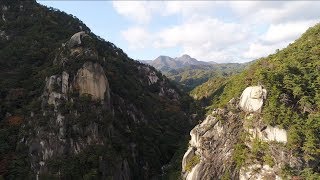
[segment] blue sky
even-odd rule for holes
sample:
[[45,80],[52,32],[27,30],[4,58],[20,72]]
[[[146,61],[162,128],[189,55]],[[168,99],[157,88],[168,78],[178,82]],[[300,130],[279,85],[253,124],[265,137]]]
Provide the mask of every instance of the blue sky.
[[132,58],[147,60],[154,59],[160,55],[167,55],[173,57],[181,56],[183,54],[188,54],[199,60],[222,62],[244,62],[268,55],[276,50],[285,47],[301,35],[309,27],[318,23],[320,15],[320,2],[312,1],[235,1],[46,1],[37,1],[44,5],[62,10],[77,17],[85,23],[94,33],[115,44],[122,49]]

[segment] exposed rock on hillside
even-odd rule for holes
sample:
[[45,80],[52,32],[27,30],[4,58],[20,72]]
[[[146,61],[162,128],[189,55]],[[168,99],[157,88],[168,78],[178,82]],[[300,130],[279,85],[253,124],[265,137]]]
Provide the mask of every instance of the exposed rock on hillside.
[[[187,106],[183,106],[181,99],[188,103],[181,92],[160,73],[151,67],[132,60],[118,48],[111,43],[103,40],[86,30],[86,32],[70,33],[71,38],[65,37],[63,42],[59,42],[47,58],[49,63],[32,73],[37,81],[38,86],[34,88],[32,93],[28,92],[32,97],[26,100],[24,112],[27,116],[20,122],[21,128],[18,133],[16,143],[20,151],[16,153],[24,157],[20,159],[25,165],[22,169],[18,163],[11,171],[18,169],[19,174],[14,174],[15,177],[45,178],[50,177],[65,179],[71,178],[80,179],[86,177],[93,177],[99,179],[149,179],[158,176],[161,172],[161,167],[170,160],[181,139],[190,129]],[[7,154],[13,152],[8,150]],[[29,52],[25,51],[31,54],[35,51]],[[43,89],[38,88],[43,85]]]
[[252,138],[256,138],[260,139],[264,141],[273,141],[285,143],[287,142],[287,131],[283,129],[281,129],[277,127],[273,127],[268,125],[268,126],[263,127],[262,129],[258,128],[252,129],[248,129],[248,131],[252,136]]
[[240,102],[239,105],[242,110],[249,113],[252,112],[261,112],[261,109],[263,104],[263,100],[266,99],[267,91],[261,86],[255,86],[251,87],[247,87],[243,92],[240,98]]
[[159,177],[161,173],[161,167],[168,163],[174,154],[184,136],[190,131],[189,110],[191,99],[154,68],[133,60],[122,50],[113,44],[93,34],[88,27],[75,17],[53,8],[48,8],[39,4],[34,0],[29,1],[15,0],[0,1],[0,62],[1,66],[0,77],[0,177],[7,179],[71,179],[151,179]]
[[191,139],[189,143],[189,148],[185,154],[182,161],[182,173],[184,178],[188,180],[196,180],[219,179],[223,178],[244,180],[251,179],[281,179],[281,170],[286,166],[295,169],[301,169],[302,161],[290,152],[286,150],[285,145],[287,141],[287,134],[286,130],[264,124],[259,114],[266,98],[266,90],[260,86],[252,86],[245,89],[242,94],[240,100],[234,99],[230,100],[228,105],[223,109],[216,109],[200,124],[190,131]]
[[232,155],[234,150],[234,146],[238,141],[242,128],[242,124],[239,115],[225,109],[217,109],[210,115],[200,124],[195,127],[190,133],[191,137],[190,146],[187,152],[184,156],[182,165],[183,175],[185,179],[190,180],[220,179],[228,171],[233,180],[238,178],[238,171],[235,170],[235,163],[233,162]]
[[68,44],[69,48],[70,48],[74,47],[78,45],[81,45],[81,38],[87,34],[83,31],[76,33],[72,36],[67,44]]
[[[89,146],[96,145],[103,145],[106,138],[101,131],[98,122],[102,120],[103,115],[97,112],[97,116],[95,120],[91,119],[85,119],[83,120],[88,121],[84,127],[81,122],[71,122],[75,119],[83,117],[84,116],[76,112],[81,109],[77,109],[71,110],[74,103],[79,103],[78,97],[75,97],[70,94],[78,92],[80,97],[87,94],[92,96],[92,100],[100,100],[103,102],[110,102],[109,85],[104,70],[100,64],[88,61],[83,64],[83,67],[78,70],[76,75],[72,72],[65,70],[60,74],[53,75],[47,78],[46,79],[46,83],[42,97],[42,105],[41,112],[31,117],[27,125],[24,129],[27,134],[21,141],[28,145],[31,159],[31,168],[37,175],[45,174],[53,171],[48,164],[52,158],[58,158],[67,154],[71,156],[80,153]],[[131,176],[129,170],[126,170],[125,177]],[[42,121],[47,121],[44,125]],[[30,136],[30,131],[34,132]],[[69,77],[74,77],[73,80]],[[52,105],[53,109],[49,106]],[[120,169],[116,171],[122,171]],[[126,162],[125,158],[123,161]]]
[[105,97],[105,93],[108,99],[110,95],[109,90],[109,85],[104,71],[100,64],[96,63],[88,62],[86,62],[81,69],[79,69],[75,78],[75,88],[80,90],[79,91],[80,95],[87,94],[91,95],[94,99],[99,99],[103,100]]

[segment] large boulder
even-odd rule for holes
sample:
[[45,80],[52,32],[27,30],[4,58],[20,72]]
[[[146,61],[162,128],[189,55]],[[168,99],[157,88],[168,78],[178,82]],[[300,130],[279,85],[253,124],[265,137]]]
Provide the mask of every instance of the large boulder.
[[90,62],[86,62],[81,69],[78,70],[75,79],[75,86],[79,91],[80,95],[82,95],[86,94],[91,95],[93,99],[98,100],[103,100],[106,98],[110,99],[109,98],[109,84],[107,78],[103,69],[101,65],[97,63]]
[[82,36],[84,36],[86,33],[83,31],[76,33],[72,36],[68,42],[69,49],[70,48],[72,48],[73,47],[81,44],[81,40]]
[[266,126],[265,128],[261,129],[260,128],[248,129],[248,131],[252,136],[252,138],[258,138],[263,141],[275,141],[285,143],[287,142],[287,131],[278,127]]
[[218,121],[215,116],[209,115],[208,115],[204,121],[200,124],[194,127],[190,132],[191,139],[189,143],[191,147],[199,148],[201,146],[200,139],[208,130],[212,130],[211,129]]
[[249,113],[254,112],[261,112],[261,111],[263,104],[264,99],[266,99],[267,92],[266,88],[265,90],[262,86],[250,86],[252,87],[247,87],[243,92],[240,98],[240,100],[239,105],[242,110]]
[[275,172],[276,167],[271,167],[268,165],[255,164],[248,167],[244,168],[241,169],[239,175],[239,180],[258,179],[264,179],[277,180],[281,180],[282,178],[278,175]]

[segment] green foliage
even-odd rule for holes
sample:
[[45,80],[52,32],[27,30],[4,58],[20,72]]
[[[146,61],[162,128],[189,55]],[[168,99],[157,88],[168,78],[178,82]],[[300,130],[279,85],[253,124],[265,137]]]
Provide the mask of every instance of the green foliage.
[[320,180],[320,173],[314,172],[315,171],[311,168],[306,168],[302,171],[302,175],[301,173],[302,177],[303,177],[307,180]]
[[320,156],[320,115],[316,116],[313,116],[309,117],[305,125],[306,125],[307,129],[304,130],[305,140],[302,148],[304,152],[304,158],[307,162],[314,161],[318,161],[318,160]]
[[188,161],[187,161],[185,169],[186,171],[190,172],[194,166],[196,166],[200,161],[200,156],[199,155],[195,155]]
[[247,146],[243,143],[237,143],[234,148],[233,159],[233,160],[236,164],[236,166],[239,170],[243,165],[245,165],[248,155],[249,150]]
[[231,175],[229,168],[228,170],[226,170],[221,178],[221,180],[231,180],[231,178],[232,180]]
[[[210,98],[212,102],[209,109],[211,109],[225,106],[229,100],[235,97],[240,97],[241,93],[246,87],[261,84],[268,90],[267,99],[264,104],[261,116],[265,123],[275,126],[276,125],[288,130],[288,147],[295,155],[303,156],[308,165],[310,165],[314,171],[319,172],[317,168],[320,157],[319,151],[320,117],[320,72],[320,55],[319,51],[320,47],[319,35],[320,29],[320,24],[311,28],[293,43],[286,48],[264,58],[258,60],[243,72],[228,79],[220,89],[215,91]],[[217,87],[212,86],[214,90]],[[241,159],[237,162],[242,162]]]
[[262,155],[263,155],[266,150],[267,150],[268,146],[266,142],[264,142],[257,138],[256,138],[254,139],[253,139],[251,151],[251,155],[253,155],[253,158],[256,159],[260,158],[261,156]]
[[211,78],[206,82],[195,88],[190,92],[190,95],[195,99],[199,99],[199,100],[207,98],[211,98],[209,97],[220,88],[227,80],[227,78],[223,77],[215,77]]
[[[244,70],[245,68],[248,64],[246,63],[242,64],[232,63],[227,63],[225,64],[202,65],[197,65],[189,66],[184,68],[176,69],[178,70],[163,71],[166,76],[170,79],[178,83],[185,91],[189,92],[195,89],[195,88],[199,89],[194,92],[191,94],[197,95],[195,94],[201,95],[197,98],[200,98],[202,96],[206,96],[206,94],[202,95],[199,91],[205,91],[200,89],[203,89],[196,86],[198,86],[208,81],[208,80],[217,78],[216,82],[217,81],[220,81],[232,75],[237,74]],[[208,95],[211,92],[207,92]],[[213,90],[208,90],[211,91]]]
[[267,154],[268,155],[263,156],[263,161],[268,165],[271,167],[273,167],[275,164],[274,159],[271,157],[273,156],[271,156]]
[[291,178],[294,174],[294,172],[293,168],[290,167],[290,165],[286,164],[283,166],[282,166],[281,170],[280,175],[283,179],[287,179]]
[[[108,149],[108,155],[103,152],[107,150],[102,147],[103,146],[92,146],[87,148],[83,151],[78,154],[72,156],[58,157],[51,158],[48,162],[48,166],[52,174],[45,174],[42,176],[49,176],[57,178],[59,177],[68,178],[92,179],[94,179],[98,178],[99,158],[101,159],[105,156],[111,155],[111,153],[112,149]],[[114,161],[110,161],[110,166],[111,165],[117,161],[116,157],[114,157]]]
[[[36,136],[35,128],[52,130],[49,123],[52,119],[54,110],[53,106],[48,106],[41,98],[45,84],[45,78],[54,75],[58,75],[65,71],[69,73],[69,80],[72,81],[78,69],[82,67],[85,61],[98,62],[103,67],[110,85],[111,104],[95,101],[87,96],[81,96],[76,92],[69,93],[67,100],[62,100],[57,110],[66,118],[66,137],[71,138],[86,136],[76,131],[72,131],[73,127],[84,129],[93,123],[98,124],[99,135],[102,134],[106,149],[102,152],[96,152],[97,149],[87,150],[77,156],[71,156],[55,157],[50,165],[52,172],[57,172],[58,166],[63,167],[62,174],[68,179],[86,178],[91,179],[100,173],[97,163],[99,162],[96,155],[101,155],[113,164],[118,162],[113,157],[121,156],[127,159],[134,179],[141,179],[145,170],[140,168],[148,164],[148,173],[150,177],[160,174],[161,167],[169,162],[178,147],[181,140],[190,130],[191,126],[189,122],[190,106],[192,99],[177,89],[175,85],[153,68],[149,67],[159,78],[158,83],[149,86],[146,73],[138,68],[146,66],[129,58],[121,49],[91,33],[89,28],[76,18],[72,16],[55,9],[49,9],[38,4],[34,1],[9,1],[10,7],[5,15],[7,22],[0,21],[0,28],[9,36],[9,40],[0,41],[0,124],[5,120],[6,114],[19,115],[23,116],[35,123],[25,123],[30,133],[20,134],[20,126],[15,127],[1,126],[0,131],[0,159],[12,155],[20,155],[24,157],[19,160],[11,161],[10,172],[5,178],[21,174],[30,173],[30,162],[24,161],[28,152],[18,152],[17,147],[19,134],[23,137]],[[98,55],[94,58],[85,56],[75,57],[71,56],[68,48],[63,46],[73,34],[82,30],[86,32],[91,38],[85,36],[82,40],[82,45],[86,50]],[[180,98],[176,99],[169,95],[159,96],[161,87],[173,89]],[[137,159],[133,160],[130,155],[132,151],[128,148],[128,144],[135,144]],[[64,56],[67,62],[62,65],[58,62]],[[33,118],[29,118],[31,111],[35,114]],[[57,86],[53,88],[60,91],[61,87]],[[43,110],[47,111],[46,115],[42,115]],[[23,4],[23,10],[20,10],[20,4]],[[45,176],[50,179],[51,175]],[[1,5],[7,2],[0,2]]]
[[188,145],[189,136],[185,136],[183,142],[182,140],[179,146],[179,147],[172,158],[171,159],[169,164],[167,164],[165,169],[164,170],[163,175],[161,179],[166,180],[182,180],[181,173],[182,168],[181,166],[181,162],[183,158],[185,152],[187,151]]

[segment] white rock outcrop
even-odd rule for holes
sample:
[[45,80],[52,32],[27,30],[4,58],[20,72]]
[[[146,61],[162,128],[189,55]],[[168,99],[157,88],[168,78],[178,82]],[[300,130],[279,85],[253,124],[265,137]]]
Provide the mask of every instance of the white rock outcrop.
[[191,147],[194,147],[199,148],[201,146],[200,139],[204,134],[214,126],[217,122],[216,118],[211,115],[208,115],[204,121],[200,124],[194,127],[190,132],[191,139],[190,142],[189,141]]
[[149,80],[148,84],[150,85],[156,83],[157,82],[159,78],[158,77],[154,71],[151,71],[148,76],[148,80]]
[[70,48],[76,46],[76,45],[80,45],[81,43],[81,37],[86,34],[84,31],[80,31],[82,32],[75,33],[70,39],[68,43],[68,44]]
[[264,99],[266,99],[267,92],[266,88],[265,90],[262,86],[250,86],[252,87],[247,87],[243,92],[240,98],[240,100],[239,105],[242,110],[246,112],[261,112],[261,107],[262,109]]
[[60,83],[59,80],[60,82],[60,77],[56,75],[51,75],[53,76],[47,77],[45,81],[46,81],[46,85],[45,86],[46,90],[50,93],[50,92],[54,91],[55,84],[59,84]]
[[54,107],[57,107],[59,105],[58,100],[62,98],[60,97],[62,97],[60,93],[55,92],[51,92],[49,95],[49,97],[47,103],[50,105],[54,105]]
[[104,100],[106,95],[108,99],[110,95],[109,90],[109,84],[107,78],[103,69],[101,65],[97,63],[87,62],[86,62],[81,69],[79,69],[75,78],[75,86],[79,91],[80,95],[87,94],[91,95],[93,99]]
[[186,171],[185,167],[186,167],[188,161],[190,161],[195,154],[195,149],[193,147],[189,147],[187,151],[184,155],[182,161],[182,171],[184,172]]
[[201,169],[201,164],[197,164],[196,166],[192,168],[191,172],[187,175],[186,180],[196,180],[201,179],[201,176],[199,172]]
[[[239,180],[247,180],[252,179],[263,180],[263,179],[281,180],[282,178],[273,172],[276,170],[268,165],[265,165],[255,164],[245,168],[241,168],[240,171],[239,176]],[[258,171],[259,173],[256,172]]]
[[257,138],[256,137],[262,140],[263,141],[275,141],[285,143],[287,143],[287,132],[285,129],[281,129],[277,127],[267,126],[267,127],[262,130],[261,130],[257,128],[252,129],[248,129],[248,131],[251,135],[252,133],[253,138]]
[[69,74],[67,72],[63,71],[62,76],[62,93],[65,94],[68,92],[68,84],[69,86],[68,82],[69,78]]

